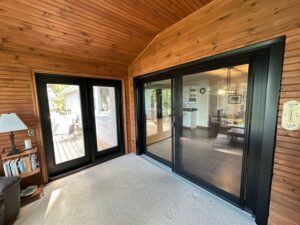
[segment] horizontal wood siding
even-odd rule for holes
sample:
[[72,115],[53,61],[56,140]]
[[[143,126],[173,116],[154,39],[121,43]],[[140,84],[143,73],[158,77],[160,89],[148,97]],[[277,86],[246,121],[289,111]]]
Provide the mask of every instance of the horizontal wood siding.
[[[34,145],[38,145],[42,161],[43,177],[45,182],[47,182],[47,174],[42,140],[40,126],[38,108],[36,103],[36,99],[33,75],[34,71],[76,76],[88,76],[105,78],[126,80],[127,84],[127,67],[118,68],[108,64],[104,67],[92,61],[75,59],[57,56],[51,54],[43,53],[42,55],[38,55],[30,53],[20,52],[9,52],[0,50],[0,113],[8,113],[15,112],[25,123],[30,128],[34,128],[37,134],[33,137],[29,137],[26,131],[15,132],[15,139],[17,147],[24,148],[24,139],[31,139],[33,144]],[[0,152],[6,149],[10,146],[9,133],[4,133],[0,135]],[[0,173],[2,170],[1,166]]]
[[13,1],[7,0],[0,1],[0,30],[3,46],[6,50],[12,50],[16,48],[27,46],[29,50],[37,47],[43,50],[80,58],[88,58],[98,62],[103,65],[103,62],[128,66],[132,61],[159,32],[172,25],[209,2],[208,0],[203,1],[191,0],[162,1],[158,0],[147,1],[131,0],[122,1],[94,0],[87,1],[81,0],[76,1],[54,0],[28,0],[24,1],[20,0]]
[[216,0],[159,34],[143,52],[136,59],[129,68],[130,86],[130,102],[131,140],[129,140],[134,150],[135,146],[133,82],[133,77],[159,70],[220,53],[284,35],[287,37],[286,42],[284,65],[278,116],[278,125],[275,154],[269,218],[269,224],[276,225],[293,225],[300,224],[300,130],[294,131],[286,131],[280,127],[283,103],[291,99],[300,100],[300,0],[288,0],[284,1],[278,0]]
[[[37,129],[37,138],[40,134],[38,112],[34,92],[34,83],[31,76],[33,71],[64,74],[100,77],[105,77],[115,79],[123,79],[125,87],[124,94],[126,98],[124,109],[129,105],[129,86],[127,72],[129,65],[132,61],[158,33],[210,2],[212,0],[190,0],[162,1],[158,0],[148,1],[131,0],[121,1],[93,0],[87,1],[43,0],[39,1],[33,0],[21,1],[0,0],[0,113],[16,112],[29,127]],[[8,134],[0,134],[0,152],[9,146]],[[16,133],[16,144],[22,147],[24,139],[29,137],[25,131]],[[39,141],[42,150],[42,142],[35,137],[31,139],[35,145]],[[46,165],[42,160],[43,169]],[[46,180],[46,173],[44,169],[44,176]]]

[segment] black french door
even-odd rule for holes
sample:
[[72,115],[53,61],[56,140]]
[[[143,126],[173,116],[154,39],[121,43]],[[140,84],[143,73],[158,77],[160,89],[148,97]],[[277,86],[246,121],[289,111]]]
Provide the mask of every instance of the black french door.
[[[284,37],[240,49],[159,72],[146,75],[135,79],[137,138],[137,148],[139,154],[146,154],[170,166],[174,172],[194,182],[255,216],[258,224],[266,224],[268,212],[273,158],[280,83],[282,67],[284,43]],[[164,122],[160,108],[163,97],[159,96],[164,88],[171,88],[171,105],[170,123],[167,137],[159,124]],[[166,160],[165,154],[172,155],[171,160]],[[166,143],[165,138],[171,141]],[[152,143],[154,138],[155,149]]]
[[105,80],[42,74],[36,74],[36,82],[40,112],[48,175],[52,178],[94,163],[96,163],[115,156],[121,155],[124,151],[122,119],[122,90],[121,81]]
[[122,85],[121,81],[109,80],[89,79],[88,82],[89,95],[88,100],[92,112],[90,117],[92,140],[97,140],[92,142],[93,144],[92,148],[95,150],[95,157],[98,158],[104,157],[108,155],[117,153],[121,151],[121,148],[123,153],[124,145],[123,139],[122,106]]

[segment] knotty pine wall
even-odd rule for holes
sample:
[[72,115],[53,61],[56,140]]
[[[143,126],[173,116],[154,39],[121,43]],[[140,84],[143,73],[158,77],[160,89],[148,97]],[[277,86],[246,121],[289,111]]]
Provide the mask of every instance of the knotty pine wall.
[[130,113],[131,129],[130,139],[131,149],[135,150],[134,98],[133,91],[133,77],[141,75],[198,59],[235,49],[284,35],[287,37],[286,42],[284,65],[278,117],[278,125],[274,165],[274,174],[272,184],[271,199],[269,215],[269,224],[276,225],[293,225],[300,224],[300,130],[294,131],[286,131],[280,127],[283,103],[291,99],[300,100],[300,0],[295,0],[215,0],[159,34],[136,59],[129,68]]
[[[0,48],[0,114],[14,112],[26,123],[29,128],[34,128],[36,132],[35,136],[30,138],[34,145],[38,145],[42,161],[43,175],[44,181],[47,182],[46,163],[45,165],[44,151],[40,128],[38,107],[36,101],[35,86],[33,76],[33,72],[42,72],[67,75],[106,78],[123,80],[124,86],[127,87],[127,67],[122,68],[107,64],[103,65],[86,60],[67,57],[63,57],[58,54],[48,53],[47,52],[35,54],[31,53],[30,51],[26,52],[26,47],[23,47],[17,52],[5,50]],[[27,131],[15,132],[16,145],[24,148],[24,139],[29,139]],[[9,133],[0,134],[0,150],[3,151],[3,149],[10,146]],[[127,99],[124,103],[124,109],[126,104]]]

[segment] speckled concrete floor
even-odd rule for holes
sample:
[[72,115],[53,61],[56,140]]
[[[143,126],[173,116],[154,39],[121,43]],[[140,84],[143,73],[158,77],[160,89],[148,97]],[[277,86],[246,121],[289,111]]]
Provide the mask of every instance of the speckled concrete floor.
[[255,223],[251,217],[240,210],[207,192],[183,180],[170,172],[165,170],[143,158],[132,154],[120,157],[85,170],[53,182],[45,188],[45,196],[33,203],[22,208],[19,216],[16,225],[35,225],[39,224],[48,225],[117,225],[254,225]]

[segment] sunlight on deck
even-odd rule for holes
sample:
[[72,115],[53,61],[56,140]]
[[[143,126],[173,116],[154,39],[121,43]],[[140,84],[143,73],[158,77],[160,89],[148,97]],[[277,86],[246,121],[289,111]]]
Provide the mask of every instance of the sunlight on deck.
[[83,139],[83,134],[78,134],[80,135],[72,135],[68,136],[62,135],[56,135],[54,136],[54,140],[55,160],[56,164],[62,163],[68,161],[82,157],[85,155]]

